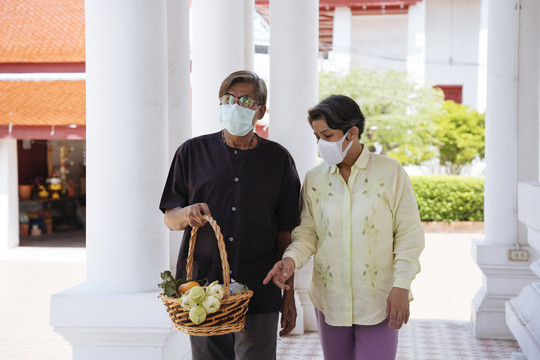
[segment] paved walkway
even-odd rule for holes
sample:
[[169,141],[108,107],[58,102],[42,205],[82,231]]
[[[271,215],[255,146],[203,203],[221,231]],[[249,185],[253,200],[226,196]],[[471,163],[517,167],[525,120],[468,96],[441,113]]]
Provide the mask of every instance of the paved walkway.
[[[421,257],[422,271],[413,283],[413,291],[415,298],[411,306],[411,322],[401,330],[398,360],[431,360],[476,359],[480,360],[509,359],[511,353],[520,351],[515,341],[480,340],[473,338],[470,327],[471,299],[481,285],[483,275],[471,258],[471,239],[483,234],[455,234],[427,233],[426,238],[426,248]],[[0,260],[0,354],[0,360],[71,360],[71,348],[68,342],[52,330],[49,324],[50,295],[85,281],[85,248],[57,248],[21,247],[10,250],[5,258]],[[322,359],[317,332],[288,337],[278,340],[278,359]]]

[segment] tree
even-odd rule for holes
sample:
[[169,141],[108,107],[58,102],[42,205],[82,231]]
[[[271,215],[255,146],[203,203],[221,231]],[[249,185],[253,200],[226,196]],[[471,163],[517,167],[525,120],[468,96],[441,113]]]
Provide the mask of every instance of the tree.
[[450,100],[444,102],[444,112],[436,118],[438,125],[438,129],[436,133],[437,143],[440,164],[446,167],[447,173],[452,174],[460,174],[463,166],[471,163],[477,156],[483,160],[485,153],[484,141],[485,137],[485,121],[484,114],[481,114],[465,105],[454,103],[456,102]]
[[419,85],[404,72],[381,70],[366,69],[359,67],[352,67],[348,73],[328,72],[321,72],[319,76],[319,96],[321,100],[332,94],[339,94],[346,95],[357,101],[366,119],[366,125],[362,140],[371,151],[390,156],[398,160],[404,165],[418,165],[436,156],[437,149],[432,142],[437,127],[433,119],[442,113],[443,95],[442,90]]

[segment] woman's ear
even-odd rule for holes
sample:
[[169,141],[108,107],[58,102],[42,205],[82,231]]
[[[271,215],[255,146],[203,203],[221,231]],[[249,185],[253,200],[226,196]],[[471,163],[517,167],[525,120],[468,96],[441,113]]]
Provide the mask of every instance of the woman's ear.
[[359,130],[357,126],[354,126],[349,129],[349,131],[348,140],[351,141],[357,140],[359,137]]

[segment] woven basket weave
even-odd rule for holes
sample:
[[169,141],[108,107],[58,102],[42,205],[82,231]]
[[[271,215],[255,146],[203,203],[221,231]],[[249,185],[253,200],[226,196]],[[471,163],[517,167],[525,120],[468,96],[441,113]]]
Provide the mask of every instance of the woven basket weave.
[[[222,265],[223,285],[225,293],[218,311],[211,314],[207,314],[205,321],[198,325],[194,324],[189,318],[189,311],[184,311],[178,298],[173,298],[162,295],[160,297],[165,305],[175,328],[184,333],[189,335],[200,336],[206,336],[221,335],[240,331],[244,328],[245,320],[245,316],[248,309],[248,304],[250,299],[253,295],[253,291],[249,290],[236,295],[229,295],[230,277],[226,250],[220,228],[212,217],[205,216],[214,230],[217,240]],[[191,279],[192,275],[193,258],[196,240],[196,236],[198,228],[193,228],[190,241],[186,269],[187,279]]]

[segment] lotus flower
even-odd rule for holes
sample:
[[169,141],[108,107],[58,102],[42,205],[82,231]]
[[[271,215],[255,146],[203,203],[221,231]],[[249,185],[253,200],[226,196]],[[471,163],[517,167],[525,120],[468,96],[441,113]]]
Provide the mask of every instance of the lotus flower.
[[207,296],[214,296],[217,300],[221,301],[224,295],[224,291],[223,286],[218,283],[218,281],[216,281],[212,283],[207,287],[206,292]]
[[196,306],[197,306],[197,303],[193,301],[192,301],[190,297],[186,295],[185,295],[180,298],[180,302],[182,306],[184,311],[189,311]]
[[189,293],[189,298],[194,302],[198,304],[199,304],[205,299],[206,295],[205,291],[202,287],[198,286],[196,286],[189,290],[188,295]]
[[198,325],[203,322],[206,318],[206,313],[205,309],[201,306],[195,306],[190,310],[189,315],[190,320],[197,325]]
[[221,304],[220,301],[215,296],[211,295],[207,295],[207,296],[204,300],[201,305],[205,309],[206,313],[210,314],[215,312],[219,309]]

